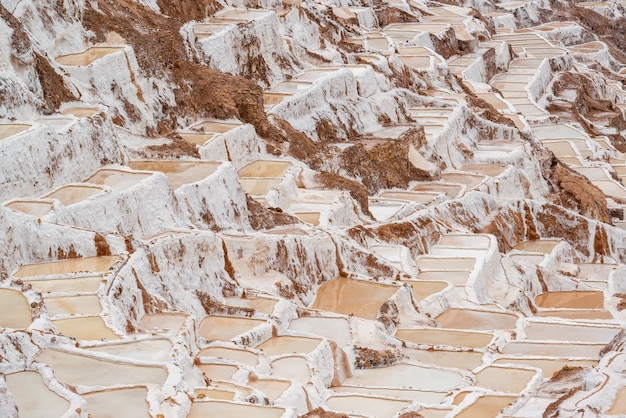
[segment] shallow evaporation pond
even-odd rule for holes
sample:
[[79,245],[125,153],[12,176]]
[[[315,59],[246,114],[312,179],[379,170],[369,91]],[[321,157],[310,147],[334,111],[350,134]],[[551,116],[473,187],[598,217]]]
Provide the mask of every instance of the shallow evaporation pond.
[[554,323],[534,322],[529,323],[528,327],[524,329],[527,340],[546,340],[569,341],[574,341],[592,343],[609,343],[621,330],[621,328],[613,327],[606,327],[595,325],[589,326]]
[[517,254],[510,254],[509,257],[517,262],[533,265],[537,265],[541,263],[545,258],[545,254],[532,254],[521,253]]
[[96,295],[81,295],[79,296],[45,297],[43,300],[47,312],[50,317],[57,315],[67,314],[71,315],[76,314],[80,314],[95,315],[101,312],[102,308],[99,297]]
[[320,286],[317,293],[316,298],[311,307],[314,309],[324,310],[346,315],[353,315],[361,318],[375,320],[382,305],[398,291],[397,287],[364,281],[344,278],[337,278],[324,283]]
[[108,271],[120,258],[119,256],[103,256],[99,257],[89,257],[35,264],[27,265],[20,267],[12,276],[19,278],[52,275],[62,275],[85,272],[94,273],[103,273]]
[[447,182],[452,183],[458,183],[466,185],[467,190],[470,190],[480,185],[487,177],[483,175],[479,175],[466,173],[442,173],[442,179]]
[[283,176],[292,165],[292,163],[287,161],[267,160],[257,160],[247,165],[239,170],[238,173],[240,177],[252,177],[271,178]]
[[69,186],[64,186],[42,197],[49,199],[57,199],[65,206],[69,206],[78,203],[98,194],[104,193],[105,190],[99,186],[75,185],[67,185]]
[[473,270],[476,263],[476,259],[472,257],[443,257],[421,256],[417,260],[417,264],[420,271],[431,270],[438,270],[443,271],[447,270],[458,271],[466,271],[470,272]]
[[86,66],[103,57],[116,52],[123,50],[123,48],[117,47],[92,47],[79,53],[63,55],[56,58],[57,63],[67,66]]
[[125,343],[100,345],[93,347],[85,348],[86,351],[106,353],[112,355],[124,358],[128,360],[136,360],[152,362],[165,362],[169,357],[172,347],[170,341],[165,339],[154,339],[150,340],[136,341]]
[[198,402],[192,403],[187,418],[239,418],[243,417],[266,418],[281,418],[285,412],[284,408],[234,403],[223,401],[207,401],[205,402]]
[[522,341],[513,341],[508,343],[501,349],[501,353],[507,355],[534,356],[550,357],[569,358],[576,358],[597,359],[601,350],[607,345],[605,344],[587,344],[566,342],[560,343],[549,343]]
[[459,331],[436,328],[425,328],[421,329],[397,329],[395,336],[399,339],[417,344],[438,345],[445,345],[459,347],[465,347],[479,349],[486,347],[493,339],[493,335],[489,333],[485,333],[466,331]]
[[475,402],[460,412],[456,417],[470,418],[481,417],[497,417],[501,411],[508,406],[511,405],[517,401],[517,397],[508,396],[504,396],[482,395]]
[[492,363],[495,365],[524,365],[540,369],[544,379],[550,379],[553,375],[564,367],[595,367],[599,362],[592,360],[578,360],[556,359],[541,359],[518,357],[505,357],[497,359]]
[[471,271],[452,271],[423,271],[418,273],[417,278],[422,280],[431,281],[445,281],[450,283],[456,286],[464,286],[466,283]]
[[254,195],[265,195],[271,190],[279,186],[284,180],[282,177],[278,178],[245,178],[241,177],[240,182],[244,190],[247,194]]
[[67,108],[62,111],[61,110],[61,114],[68,116],[68,115],[72,115],[78,118],[89,118],[93,116],[98,112],[98,108],[94,107],[70,107],[72,108]]
[[258,319],[243,318],[237,317],[215,316],[206,316],[199,325],[199,335],[211,341],[216,340],[229,340],[260,325],[268,323],[266,321]]
[[255,348],[265,352],[269,356],[275,356],[293,353],[302,353],[307,354],[314,350],[318,347],[322,340],[313,338],[293,336],[275,336],[260,344]]
[[251,308],[257,311],[270,315],[274,312],[274,307],[278,301],[276,299],[272,299],[259,297],[225,297],[225,305],[247,308]]
[[614,319],[613,315],[608,311],[603,309],[551,309],[547,310],[541,309],[534,315],[537,317],[553,317],[572,320],[602,320],[609,321]]
[[522,242],[513,247],[513,249],[523,251],[550,254],[553,248],[558,245],[562,241],[558,240],[531,240]]
[[617,393],[616,397],[607,413],[609,415],[621,415],[626,413],[626,387],[622,387]]
[[149,331],[157,329],[177,333],[189,316],[188,314],[173,312],[169,313],[162,313],[146,314],[141,318],[139,326],[141,330]]
[[400,411],[410,405],[410,401],[397,400],[356,395],[334,395],[328,398],[326,402],[330,410],[340,412],[351,414],[362,414],[368,416],[374,416],[378,418],[392,418]]
[[490,366],[483,369],[476,374],[476,386],[501,392],[518,393],[522,392],[537,373],[532,370],[518,368],[500,367],[494,367]]
[[195,366],[202,371],[209,379],[213,380],[217,380],[230,381],[232,377],[239,369],[237,366],[228,364],[200,364]]
[[193,125],[188,128],[191,130],[198,131],[204,133],[204,132],[215,133],[224,133],[229,131],[235,128],[242,126],[242,123],[236,123],[220,121],[204,121]]
[[612,271],[614,271],[617,267],[617,265],[613,264],[585,263],[580,263],[582,264],[578,264],[580,271],[580,279],[587,281],[607,281]]
[[23,371],[18,373],[7,374],[5,378],[7,386],[12,395],[16,406],[17,406],[20,418],[60,417],[69,409],[70,402],[56,394],[47,387],[39,373],[32,371]]
[[492,240],[488,236],[475,234],[477,235],[450,234],[442,236],[437,245],[442,246],[448,247],[469,248],[475,248],[486,249],[490,248]]
[[461,171],[473,172],[479,174],[491,177],[495,177],[501,174],[509,166],[505,164],[471,164],[462,167]]
[[41,217],[45,215],[51,210],[53,206],[53,202],[49,200],[14,200],[4,205],[4,207],[11,209],[11,210],[38,217]]
[[113,418],[150,418],[149,405],[146,400],[147,390],[145,387],[104,390],[93,392],[81,395],[86,401],[86,412],[90,417]]
[[535,297],[535,302],[539,307],[546,308],[562,308],[585,309],[604,309],[604,296],[603,292],[595,291],[555,291],[541,294]]
[[172,188],[175,189],[185,184],[194,183],[204,179],[217,171],[218,167],[222,165],[222,162],[212,162],[200,161],[196,162],[186,161],[129,161],[128,166],[133,169],[138,170],[152,171],[161,172],[167,176]]
[[210,347],[202,349],[198,352],[197,357],[211,357],[235,361],[255,368],[258,363],[258,357],[256,353],[247,350],[222,347]]
[[337,393],[348,393],[369,395],[394,398],[406,400],[416,401],[422,404],[438,405],[448,396],[447,392],[426,391],[416,390],[366,387],[360,386],[353,386],[341,385],[343,386],[331,387],[332,390]]
[[347,320],[343,318],[321,317],[302,317],[292,321],[289,327],[292,330],[318,335],[336,342],[341,347],[348,345],[352,339],[350,326]]
[[63,335],[80,340],[118,340],[122,338],[113,332],[105,323],[100,316],[87,316],[83,317],[76,317],[54,320],[50,321],[59,331]]
[[149,173],[132,172],[114,169],[101,169],[85,181],[85,183],[90,183],[107,186],[117,191],[123,191],[133,186],[143,180],[151,176]]
[[74,292],[78,293],[83,292],[95,293],[98,289],[103,280],[102,276],[98,275],[94,276],[89,276],[66,278],[52,279],[30,280],[26,281],[32,288],[36,292],[44,294],[51,293],[59,293]]
[[305,386],[311,379],[310,369],[307,361],[304,357],[296,356],[288,356],[272,361],[271,365],[272,371],[272,375],[289,379],[294,380]]
[[439,391],[451,390],[455,388],[463,382],[463,376],[456,371],[437,368],[417,366],[411,364],[399,363],[390,366],[371,369],[359,369],[355,370],[353,376],[348,378],[344,382],[345,385],[356,386],[368,386],[389,388],[412,389]]
[[412,289],[413,296],[417,302],[421,301],[426,298],[430,296],[440,292],[447,288],[447,287],[451,285],[447,282],[433,281],[405,280],[401,282],[410,284]]
[[186,141],[201,146],[213,138],[216,135],[213,133],[192,133],[178,132],[177,134]]
[[11,289],[0,289],[0,327],[19,329],[27,328],[32,322],[31,308],[25,296],[19,291]]
[[538,138],[543,139],[574,138],[581,138],[583,139],[587,136],[580,131],[572,127],[565,125],[550,125],[546,126],[533,127],[533,132]]
[[209,399],[218,400],[233,401],[237,393],[232,391],[227,390],[223,390],[214,388],[200,388],[195,390],[196,395],[197,399],[204,399],[208,398]]
[[430,202],[437,197],[437,194],[429,193],[403,192],[384,192],[380,194],[380,198],[386,199],[390,199],[406,201],[419,203],[426,204]]
[[50,349],[46,349],[36,356],[36,361],[46,364],[51,367],[54,372],[56,379],[65,384],[72,385],[95,386],[140,385],[153,384],[161,386],[167,378],[168,372],[164,367],[131,365],[120,362],[114,362],[91,357],[87,353],[83,354],[73,353]]
[[423,350],[411,348],[401,348],[402,353],[407,359],[425,364],[441,367],[454,368],[472,370],[481,365],[482,361],[483,353],[475,351],[461,351]]
[[0,141],[7,138],[27,130],[33,125],[27,124],[0,124]]
[[256,379],[248,381],[248,386],[249,386],[262,392],[266,395],[271,402],[273,402],[277,399],[290,387],[292,383],[288,380],[270,379]]
[[413,191],[420,192],[429,192],[442,193],[451,198],[455,197],[462,191],[462,186],[456,184],[436,183],[420,183],[412,188]]
[[515,329],[516,323],[518,317],[514,314],[502,312],[480,311],[468,309],[455,308],[451,308],[439,315],[435,320],[443,327],[448,328],[467,329],[484,330],[507,329]]

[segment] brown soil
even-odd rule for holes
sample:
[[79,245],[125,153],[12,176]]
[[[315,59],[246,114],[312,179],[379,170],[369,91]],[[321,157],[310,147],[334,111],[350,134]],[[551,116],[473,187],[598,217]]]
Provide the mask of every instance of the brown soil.
[[99,256],[110,256],[111,254],[110,246],[109,245],[105,238],[101,234],[96,232],[94,236],[94,242],[96,249],[96,255]]
[[320,407],[316,408],[303,415],[299,416],[299,418],[349,418],[347,414],[338,413],[327,411]]
[[359,204],[363,213],[369,216],[373,216],[369,210],[368,191],[361,183],[344,177],[335,173],[327,172],[323,172],[316,174],[315,179],[326,189],[336,189],[348,191],[353,199]]
[[278,208],[268,208],[266,207],[249,196],[247,196],[247,208],[248,206],[250,224],[254,230],[266,230],[275,228],[281,226],[293,225],[302,223],[299,219],[289,214],[283,212]]
[[144,151],[146,159],[147,158],[159,157],[167,159],[178,159],[182,157],[189,157],[200,158],[200,155],[197,146],[185,140],[178,136],[174,136],[169,138],[171,142],[158,145],[147,146]]
[[76,98],[69,90],[66,86],[63,79],[54,69],[46,59],[37,53],[34,53],[35,61],[35,67],[43,92],[43,96],[45,105],[44,112],[47,113],[52,113],[59,109],[62,102],[64,102],[76,100]]
[[356,355],[355,366],[360,369],[371,368],[391,365],[395,363],[401,358],[401,354],[394,350],[389,349],[383,350],[375,350],[368,348],[355,346],[354,348]]

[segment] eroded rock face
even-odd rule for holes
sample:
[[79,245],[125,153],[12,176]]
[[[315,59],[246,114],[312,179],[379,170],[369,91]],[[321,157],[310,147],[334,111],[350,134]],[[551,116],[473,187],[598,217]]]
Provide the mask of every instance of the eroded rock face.
[[624,412],[624,312],[626,165],[624,6],[616,2],[576,4],[545,0],[509,3],[358,3],[133,0],[33,2],[5,1],[0,7],[0,416],[84,416],[99,414],[170,417],[228,416],[299,417],[396,416],[512,416],[617,415]]

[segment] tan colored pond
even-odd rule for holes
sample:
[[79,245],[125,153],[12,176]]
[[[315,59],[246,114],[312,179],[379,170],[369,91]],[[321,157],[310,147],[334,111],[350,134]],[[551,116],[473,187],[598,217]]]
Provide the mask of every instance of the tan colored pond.
[[496,177],[502,173],[509,166],[505,164],[468,164],[461,168],[462,171],[471,172],[484,175],[491,177]]
[[82,395],[86,402],[85,412],[91,417],[108,418],[150,418],[149,405],[146,399],[147,391],[146,387],[136,387],[134,388],[112,389],[93,392]]
[[535,302],[539,307],[546,308],[564,308],[587,309],[600,309],[604,308],[604,296],[603,292],[595,291],[555,291],[541,294],[535,297]]
[[14,200],[4,205],[4,207],[8,208],[15,211],[38,217],[42,217],[52,209],[53,202],[49,200]]
[[188,133],[178,132],[177,134],[186,141],[201,146],[213,138],[217,134],[211,133]]
[[351,414],[360,414],[370,416],[374,416],[378,418],[392,418],[401,410],[409,406],[411,402],[407,401],[379,398],[369,396],[351,395],[331,395],[326,402],[330,410],[340,412]]
[[123,171],[125,170],[109,169],[101,169],[85,181],[85,183],[91,183],[110,187],[116,191],[122,191],[131,187],[143,180],[151,176],[151,174],[146,173]]
[[487,177],[483,175],[470,174],[466,173],[456,173],[442,173],[442,180],[451,183],[455,183],[464,184],[467,190],[473,189],[481,184]]
[[203,349],[198,352],[197,357],[212,357],[231,360],[253,367],[256,367],[258,363],[258,357],[256,353],[247,350],[221,347],[209,347]]
[[54,320],[51,321],[52,325],[58,329],[61,334],[80,340],[117,340],[122,338],[119,335],[115,334],[111,329],[107,327],[102,318],[98,316],[87,316],[83,317],[76,317]]
[[337,278],[322,284],[319,288],[315,300],[311,306],[314,309],[329,311],[346,315],[353,315],[361,318],[374,320],[377,318],[381,305],[385,302],[398,291],[397,287],[364,281],[344,278]]
[[210,401],[196,402],[192,404],[187,418],[239,418],[243,417],[266,418],[281,418],[286,411],[282,408],[247,404],[233,403],[225,401],[212,400]]
[[86,66],[103,57],[116,52],[124,50],[123,48],[117,47],[91,47],[84,51],[84,52],[59,56],[56,59],[57,63],[67,66]]
[[232,391],[210,388],[201,388],[195,390],[196,395],[198,399],[203,399],[207,398],[215,400],[233,401],[235,397],[236,393]]
[[240,369],[236,365],[223,364],[200,364],[195,366],[202,371],[209,379],[214,380],[219,380],[230,381],[235,373]]
[[557,309],[543,310],[543,309],[534,314],[538,317],[555,317],[564,319],[579,320],[610,320],[614,319],[612,315],[609,311],[601,309]]
[[65,116],[72,115],[78,118],[89,118],[93,116],[98,112],[98,108],[94,107],[71,107],[63,110],[63,111],[59,112]]
[[577,360],[555,359],[535,359],[519,357],[506,357],[504,358],[500,358],[493,362],[494,365],[516,364],[534,367],[542,370],[543,378],[550,379],[553,375],[553,374],[559,371],[564,367],[592,367],[597,365],[598,361],[588,360]]
[[102,308],[99,297],[95,295],[83,295],[79,296],[47,297],[44,298],[44,303],[49,316],[52,317],[56,315],[69,314],[69,315],[78,314],[88,314],[95,315],[101,312]]
[[491,240],[488,236],[484,235],[474,234],[449,234],[441,237],[437,245],[440,246],[452,247],[467,248],[471,248],[488,249],[491,245]]
[[514,246],[513,249],[523,251],[550,254],[554,247],[558,245],[562,240],[532,240],[522,242]]
[[215,395],[214,391],[218,390],[222,392],[222,393],[227,392],[233,394],[236,392],[241,392],[245,398],[250,395],[252,391],[247,387],[242,386],[229,382],[212,381],[210,387],[202,388],[196,388],[195,390],[196,394],[200,394],[205,393],[205,395],[211,397],[210,393]]
[[294,211],[293,214],[298,218],[304,222],[317,226],[320,225],[320,218],[321,214],[320,212],[310,211]]
[[320,336],[334,341],[340,346],[345,346],[349,344],[352,338],[351,333],[350,326],[347,320],[343,318],[323,317],[301,317],[291,322],[289,328],[296,331],[304,332]]
[[44,196],[44,198],[51,199],[57,199],[65,206],[69,206],[78,203],[91,197],[104,192],[104,188],[98,186],[76,185],[67,185],[69,186],[64,186]]
[[533,356],[557,357],[564,358],[583,358],[596,359],[605,344],[592,344],[570,343],[549,343],[521,341],[513,341],[506,344],[501,351],[502,354],[512,355]]
[[481,349],[487,346],[493,338],[493,334],[468,331],[459,331],[436,328],[422,328],[420,329],[397,329],[395,336],[400,339],[418,344],[437,345],[444,345],[458,347],[464,347],[477,349]]
[[420,280],[433,281],[445,281],[454,285],[455,286],[464,286],[466,283],[471,271],[421,271],[417,276]]
[[204,133],[224,133],[229,131],[235,128],[242,126],[242,123],[220,121],[214,120],[208,120],[192,125],[190,129]]
[[102,256],[100,257],[91,257],[81,258],[26,265],[20,267],[13,275],[12,277],[21,278],[50,275],[59,275],[86,272],[93,273],[107,272],[120,258],[119,256]]
[[390,366],[368,369],[356,369],[353,375],[344,381],[344,385],[355,386],[366,386],[370,387],[414,389],[438,391],[443,391],[452,390],[462,383],[463,378],[460,373],[450,370],[418,366],[404,363],[398,363]]
[[0,289],[0,327],[19,329],[27,328],[31,324],[32,320],[31,308],[25,296],[19,291],[11,289]]
[[191,161],[171,161],[129,161],[128,166],[133,169],[138,170],[152,171],[161,172],[167,176],[172,188],[176,189],[182,185],[197,182],[213,174],[223,162]]
[[106,353],[112,355],[122,357],[129,360],[137,360],[151,362],[166,362],[172,350],[172,345],[168,339],[152,339],[151,340],[133,341],[124,343],[100,345],[93,347],[84,348],[86,351]]
[[517,318],[517,315],[503,312],[480,311],[468,309],[455,308],[451,308],[439,315],[436,319],[439,324],[445,328],[471,329],[480,330],[515,329]]
[[612,271],[616,269],[617,265],[613,264],[586,263],[585,263],[578,264],[580,272],[580,279],[587,281],[607,281]]
[[460,351],[424,350],[409,348],[403,348],[402,352],[408,360],[418,361],[421,363],[440,367],[453,368],[472,370],[476,368],[482,364],[483,353],[476,351]]
[[569,324],[549,323],[536,322],[532,321],[524,331],[528,340],[546,340],[569,341],[573,341],[593,343],[609,343],[615,335],[622,329],[613,327],[574,325]]
[[265,195],[271,190],[279,186],[284,180],[283,178],[240,178],[240,183],[247,194],[254,195]]
[[102,276],[98,275],[96,276],[90,276],[55,279],[29,280],[27,282],[32,288],[36,292],[44,294],[48,293],[65,292],[90,292],[95,293],[99,287],[102,281]]
[[271,315],[278,300],[269,298],[257,297],[252,297],[248,296],[246,297],[225,297],[225,304],[231,306],[250,308],[254,309],[256,311]]
[[208,340],[229,340],[258,326],[266,323],[266,321],[258,319],[243,318],[237,317],[215,316],[206,316],[199,325],[199,335]]
[[425,256],[420,256],[417,260],[417,264],[420,271],[431,270],[439,270],[443,271],[447,270],[458,271],[465,271],[470,272],[473,270],[476,263],[476,259],[472,257],[447,257]]
[[426,204],[433,200],[437,196],[436,194],[408,192],[401,191],[399,192],[384,192],[380,194],[380,198],[388,199],[399,200]]
[[446,392],[425,391],[401,389],[379,388],[356,386],[343,386],[332,387],[332,390],[337,393],[373,395],[375,396],[395,398],[399,399],[416,401],[423,404],[440,404],[447,396]]
[[419,302],[428,297],[432,295],[440,292],[447,288],[450,284],[447,282],[437,281],[415,280],[403,280],[402,283],[407,283],[411,285],[414,299]]
[[296,356],[289,356],[273,360],[271,364],[272,375],[297,381],[303,385],[305,385],[311,380],[311,372],[307,361],[304,357]]
[[20,418],[60,417],[69,409],[70,402],[49,389],[45,384],[40,374],[34,371],[24,371],[16,373],[8,374],[5,377],[6,383],[15,403]]
[[291,382],[287,380],[271,379],[253,379],[248,382],[248,386],[264,393],[268,398],[270,402],[274,402],[277,399],[291,386]]
[[0,140],[5,139],[29,129],[33,125],[27,124],[0,124]]
[[161,386],[165,381],[168,375],[167,370],[163,367],[133,365],[119,362],[113,362],[73,353],[50,349],[46,349],[36,356],[37,361],[48,365],[53,369],[55,376],[60,382],[70,385],[99,386],[155,384]]
[[509,257],[517,262],[534,265],[540,264],[545,258],[545,254],[525,254],[510,254]]
[[626,414],[626,387],[622,387],[617,393],[616,397],[607,413],[609,415],[621,415]]
[[460,185],[453,184],[449,184],[438,182],[433,183],[420,183],[412,188],[413,191],[424,192],[428,192],[441,193],[445,195],[450,198],[455,198],[461,192],[462,188]]
[[460,412],[456,417],[470,418],[481,417],[496,417],[505,408],[509,405],[511,405],[517,401],[517,397],[508,396],[504,396],[482,395],[475,402]]
[[292,163],[287,161],[269,160],[257,160],[247,165],[238,171],[239,177],[282,177],[291,166],[292,168]]
[[275,336],[258,345],[256,348],[265,352],[269,356],[275,356],[293,353],[302,353],[306,354],[309,353],[317,348],[321,342],[321,339],[293,336]]
[[181,313],[165,313],[145,314],[140,321],[140,329],[148,331],[156,329],[165,330],[170,330],[177,333],[189,316],[189,315]]
[[504,392],[519,393],[523,391],[531,380],[536,375],[535,371],[524,369],[508,367],[494,367],[490,366],[483,369],[476,374],[476,386],[497,391]]

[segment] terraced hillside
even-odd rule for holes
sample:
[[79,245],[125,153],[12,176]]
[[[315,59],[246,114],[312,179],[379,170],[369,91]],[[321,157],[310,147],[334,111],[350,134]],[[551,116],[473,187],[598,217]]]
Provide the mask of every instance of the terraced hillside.
[[0,0],[0,417],[190,417],[403,417],[598,417],[626,415],[626,186],[626,8],[622,1],[578,3],[562,0],[481,1],[365,0],[56,0]]

